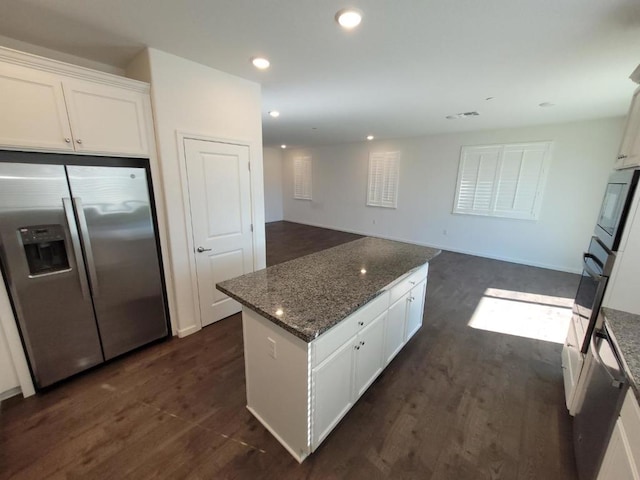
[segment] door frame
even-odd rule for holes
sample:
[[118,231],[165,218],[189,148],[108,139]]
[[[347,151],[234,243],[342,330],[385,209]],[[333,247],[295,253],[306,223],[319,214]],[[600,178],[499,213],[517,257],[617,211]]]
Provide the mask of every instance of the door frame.
[[[185,140],[191,140],[204,141],[239,146],[248,148],[250,166],[252,161],[252,155],[254,146],[253,142],[226,138],[213,136],[205,134],[182,131],[176,131],[180,174],[180,183],[183,201],[183,210],[185,218],[185,228],[189,262],[188,263],[192,294],[192,302],[195,315],[195,331],[202,329],[202,313],[200,307],[199,292],[195,256],[195,246],[192,226],[193,222],[187,173],[187,162],[185,144]],[[254,178],[255,169],[250,167],[250,184],[249,188],[251,212],[251,222],[254,227],[252,233],[252,263],[254,272],[257,268],[257,257],[256,253],[257,237],[257,228],[255,227]],[[178,336],[185,336],[194,332],[188,331]]]

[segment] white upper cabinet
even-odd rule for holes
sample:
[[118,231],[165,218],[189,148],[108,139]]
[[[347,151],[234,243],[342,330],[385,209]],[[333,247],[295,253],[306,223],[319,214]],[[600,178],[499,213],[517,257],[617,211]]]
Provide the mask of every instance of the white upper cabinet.
[[638,89],[633,96],[627,119],[624,133],[621,144],[619,153],[614,167],[618,169],[640,166],[640,89]]
[[0,146],[12,147],[21,146],[34,149],[73,151],[72,137],[66,110],[61,79],[55,75],[15,65],[0,62],[0,132]]
[[68,112],[76,152],[88,153],[117,154],[125,153],[137,156],[148,154],[148,150],[144,114],[143,96],[139,93],[125,90],[115,87],[77,80],[70,80],[63,83]]
[[149,157],[150,122],[148,85],[143,83],[1,48],[0,49],[0,144],[0,148],[104,155]]

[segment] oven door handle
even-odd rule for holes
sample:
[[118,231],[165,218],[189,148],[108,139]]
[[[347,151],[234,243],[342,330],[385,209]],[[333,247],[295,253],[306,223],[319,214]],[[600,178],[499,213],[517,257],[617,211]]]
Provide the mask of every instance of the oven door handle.
[[603,275],[595,272],[587,263],[587,259],[592,259],[598,266],[603,267],[600,261],[593,255],[586,252],[583,256],[583,267],[587,272],[590,276],[599,281],[603,278]]
[[590,253],[584,253],[583,256],[583,260],[586,264],[587,259],[591,259],[602,269],[600,270],[604,270],[604,266],[600,259],[594,255]]
[[592,336],[591,341],[591,345],[592,353],[596,361],[601,365],[603,369],[607,374],[610,379],[612,387],[617,388],[622,388],[626,382],[626,378],[616,378],[611,372],[602,359],[598,351],[596,343],[596,338],[600,338],[606,342],[610,343],[608,336],[600,331],[595,330]]

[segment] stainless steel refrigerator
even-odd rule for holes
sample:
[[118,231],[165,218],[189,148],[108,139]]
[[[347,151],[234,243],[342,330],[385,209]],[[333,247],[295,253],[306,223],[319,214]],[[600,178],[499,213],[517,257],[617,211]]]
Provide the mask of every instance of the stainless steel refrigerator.
[[168,335],[168,320],[155,217],[150,189],[148,165],[138,166],[145,160],[117,159],[17,152],[0,152],[0,262],[36,387],[44,387],[143,345]]

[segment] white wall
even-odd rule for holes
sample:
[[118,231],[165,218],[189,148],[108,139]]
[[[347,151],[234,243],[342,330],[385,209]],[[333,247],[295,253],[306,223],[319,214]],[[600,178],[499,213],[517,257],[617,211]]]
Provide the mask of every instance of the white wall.
[[148,49],[140,54],[127,69],[128,76],[151,83],[151,88],[162,189],[166,206],[166,222],[168,226],[170,265],[165,265],[173,279],[173,291],[169,295],[175,302],[171,322],[181,337],[201,329],[195,303],[196,295],[192,282],[195,277],[192,253],[188,247],[187,231],[190,227],[184,203],[183,183],[187,179],[181,179],[180,157],[182,146],[178,142],[177,132],[248,144],[250,151],[254,233],[255,268],[265,268],[264,203],[261,116],[261,92],[258,84],[155,49]]
[[0,324],[0,400],[4,397],[6,392],[10,391],[19,387],[19,382],[5,335]]
[[0,35],[0,44],[4,47],[64,62],[100,71],[117,75],[124,76],[125,72],[120,68],[62,52],[41,46],[18,40],[8,37]]
[[[283,168],[283,203],[285,220],[398,239],[466,253],[573,272],[581,272],[581,252],[587,247],[596,219],[608,175],[612,168],[622,134],[623,117],[566,124],[444,135],[319,147],[285,152]],[[537,221],[528,221],[452,214],[461,146],[553,140],[554,149],[540,216]],[[378,151],[401,151],[400,182],[397,210],[365,206],[369,150]],[[313,201],[293,200],[293,157],[307,153],[313,157]]]
[[634,195],[619,247],[611,276],[608,282],[603,301],[603,306],[631,313],[640,316],[640,193],[640,189],[637,189]]
[[282,173],[282,154],[281,149],[273,148],[263,148],[264,170],[264,183],[265,205],[265,221],[270,222],[283,220]]

